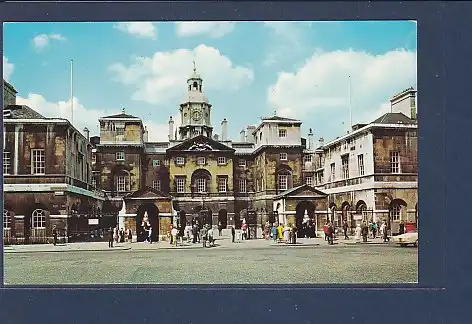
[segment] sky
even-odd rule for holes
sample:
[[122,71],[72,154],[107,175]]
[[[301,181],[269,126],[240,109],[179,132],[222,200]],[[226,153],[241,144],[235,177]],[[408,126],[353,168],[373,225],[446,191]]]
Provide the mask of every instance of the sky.
[[260,122],[262,117],[277,115],[302,120],[302,137],[312,128],[315,138],[333,139],[346,133],[349,128],[351,110],[353,124],[370,122],[390,110],[389,99],[395,94],[417,84],[417,30],[415,21],[365,21],[289,22],[99,22],[68,23],[52,22],[4,23],[3,77],[19,91],[17,103],[27,105],[48,117],[59,117],[71,120],[70,61],[73,60],[73,83],[74,125],[80,130],[87,126],[92,135],[98,135],[98,118],[122,112],[123,107],[127,113],[141,118],[148,129],[150,141],[166,141],[169,115],[179,124],[178,109],[186,91],[186,81],[193,71],[193,60],[203,80],[203,89],[212,105],[212,123],[215,133],[221,134],[221,120],[228,119],[228,136],[238,141],[241,129]]

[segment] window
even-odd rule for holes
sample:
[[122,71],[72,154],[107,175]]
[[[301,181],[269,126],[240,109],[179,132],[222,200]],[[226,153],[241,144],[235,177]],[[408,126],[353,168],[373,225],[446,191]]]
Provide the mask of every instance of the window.
[[342,157],[342,178],[344,179],[348,179],[349,177],[349,155],[347,154],[343,156]]
[[10,172],[10,152],[3,152],[3,174],[9,174]]
[[177,193],[184,193],[185,191],[185,178],[176,178],[176,189]]
[[281,159],[279,160],[285,161],[289,158],[287,158],[287,153],[280,153],[279,157]]
[[246,167],[246,160],[244,159],[239,159],[238,163],[239,167]]
[[344,141],[343,144],[343,149],[346,150],[347,150],[348,146],[347,141]]
[[358,156],[358,164],[359,174],[360,176],[364,175],[364,163],[363,154],[359,155]]
[[198,157],[197,160],[197,164],[200,165],[204,165],[205,163],[205,157]]
[[185,164],[185,160],[184,157],[177,157],[176,160],[176,164],[179,165],[183,165]]
[[206,191],[206,179],[202,178],[198,178],[197,180],[196,178],[196,184],[197,192],[201,193],[205,193]]
[[45,174],[45,153],[44,149],[32,149],[31,152],[31,168],[32,174]]
[[117,126],[116,131],[116,135],[121,136],[125,135],[124,134],[124,128],[120,128],[122,127],[118,128]]
[[3,218],[3,228],[6,229],[10,229],[11,227],[11,218],[10,214],[8,210],[4,209]]
[[226,158],[224,157],[219,157],[218,156],[217,161],[219,165],[223,165],[226,164]]
[[45,211],[41,209],[37,209],[33,211],[32,216],[32,228],[45,228],[46,226],[46,218]]
[[246,179],[239,179],[239,189],[240,193],[246,193],[247,191],[247,183]]
[[218,191],[224,193],[227,191],[227,178],[225,178],[221,177],[223,178],[218,178]]
[[390,153],[390,159],[391,169],[391,173],[400,173],[400,163],[399,152],[395,151]]
[[397,221],[401,219],[401,206],[399,205],[393,205],[391,211],[391,220],[393,221]]
[[125,153],[123,152],[116,152],[116,160],[119,161],[124,161],[125,159]]
[[313,177],[311,176],[307,176],[306,179],[306,184],[310,186],[313,186]]
[[278,175],[278,188],[283,191],[284,191],[288,189],[288,176],[286,175]]
[[334,181],[335,179],[335,163],[331,163],[330,167],[331,175],[331,181]]
[[304,160],[305,164],[306,162],[310,162],[311,164],[312,160],[312,155],[310,154],[308,154],[304,156]]
[[161,191],[161,180],[157,179],[159,180],[154,180],[152,184],[152,188],[158,191]]
[[125,192],[126,190],[126,177],[122,175],[116,177],[116,188],[117,192]]
[[96,188],[97,186],[97,182],[95,178],[92,178],[92,186]]
[[153,160],[153,167],[159,167],[161,165],[161,161],[159,160]]
[[96,164],[96,159],[97,161],[96,157],[96,154],[94,153],[92,153],[91,160],[92,164]]
[[285,129],[279,129],[279,137],[281,138],[285,138],[287,135],[287,130]]

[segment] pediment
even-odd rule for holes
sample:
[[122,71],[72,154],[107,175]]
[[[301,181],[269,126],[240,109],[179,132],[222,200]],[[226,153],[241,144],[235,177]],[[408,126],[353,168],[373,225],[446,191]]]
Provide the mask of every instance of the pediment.
[[290,189],[282,193],[275,197],[274,198],[274,199],[279,198],[285,198],[289,197],[294,198],[300,197],[301,198],[308,198],[306,197],[315,198],[324,198],[328,195],[327,194],[311,186],[305,184],[301,186]]
[[234,149],[212,139],[202,135],[189,139],[175,146],[168,149],[168,151],[191,151],[200,152],[205,151],[209,152],[216,151],[225,151],[234,152]]
[[125,201],[127,199],[171,199],[171,197],[159,191],[149,187],[144,188],[144,189],[133,192],[124,197]]

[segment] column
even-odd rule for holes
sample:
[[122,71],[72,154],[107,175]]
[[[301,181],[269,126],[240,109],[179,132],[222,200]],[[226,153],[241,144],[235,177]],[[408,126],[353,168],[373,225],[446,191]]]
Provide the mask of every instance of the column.
[[15,129],[14,148],[14,174],[17,175],[18,173],[19,155],[19,134],[21,125],[15,125]]

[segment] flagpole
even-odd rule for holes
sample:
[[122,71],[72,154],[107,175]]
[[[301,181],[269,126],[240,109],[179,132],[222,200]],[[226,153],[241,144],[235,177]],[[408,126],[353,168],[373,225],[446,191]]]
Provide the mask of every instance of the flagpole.
[[70,101],[71,109],[71,124],[75,123],[74,122],[74,116],[73,95],[73,61],[71,58],[70,65],[70,97],[71,103]]
[[351,91],[351,77],[349,74],[349,109],[350,121],[349,125],[350,125],[349,131],[353,130],[352,129],[352,108]]

